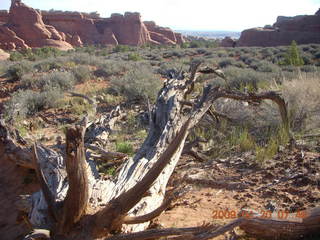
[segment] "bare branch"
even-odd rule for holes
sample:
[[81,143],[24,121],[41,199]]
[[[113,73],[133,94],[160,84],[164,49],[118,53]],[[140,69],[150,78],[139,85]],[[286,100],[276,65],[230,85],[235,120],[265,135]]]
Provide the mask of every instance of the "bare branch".
[[236,227],[241,225],[247,219],[239,218],[224,226],[223,226],[212,232],[208,231],[203,233],[197,234],[195,234],[193,238],[190,238],[190,240],[206,240],[214,238],[227,232],[235,228]]
[[50,239],[50,231],[49,231],[45,229],[34,229],[31,233],[26,236],[25,236],[23,240],[32,240],[41,238],[42,239]]
[[72,92],[67,92],[73,97],[78,97],[83,98],[88,101],[89,104],[95,104],[95,101],[87,96],[83,94]]
[[287,110],[287,106],[284,99],[281,97],[279,93],[272,91],[265,92],[254,94],[256,93],[243,93],[238,91],[230,90],[223,90],[225,91],[221,91],[221,97],[237,100],[260,104],[262,100],[270,100],[276,103],[278,106],[280,113],[283,125],[285,128],[289,136],[290,136],[289,126],[289,122]]
[[123,153],[117,152],[112,152],[106,151],[103,149],[94,145],[90,144],[85,144],[85,147],[92,150],[97,152],[103,156],[104,158],[109,159],[124,159],[128,157],[129,156]]
[[147,222],[157,217],[170,206],[171,202],[176,198],[172,196],[168,196],[170,197],[166,197],[161,205],[153,211],[145,215],[141,216],[136,216],[134,217],[128,216],[124,218],[124,224],[137,224]]

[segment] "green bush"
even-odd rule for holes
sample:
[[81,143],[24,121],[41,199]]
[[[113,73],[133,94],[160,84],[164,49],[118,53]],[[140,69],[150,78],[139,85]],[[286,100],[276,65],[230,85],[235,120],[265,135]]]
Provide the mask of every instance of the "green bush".
[[116,145],[116,151],[119,152],[131,155],[133,154],[133,147],[130,143],[126,142],[117,142]]
[[89,80],[90,80],[91,76],[91,72],[89,67],[87,66],[81,65],[72,69],[73,74],[77,83],[83,83]]
[[33,71],[33,63],[32,63],[28,61],[21,61],[21,62],[14,64],[10,66],[9,67],[7,72],[10,78],[15,81],[21,80],[22,76],[25,74],[29,73]]
[[279,66],[276,65],[267,61],[260,61],[258,62],[250,65],[253,69],[259,72],[279,72],[280,70]]
[[300,56],[299,50],[297,46],[297,43],[293,40],[289,48],[285,57],[285,60],[279,64],[286,65],[299,66],[304,65],[304,61],[303,60]]
[[9,101],[5,105],[5,116],[12,118],[16,117],[20,117],[22,118],[26,117],[31,116],[38,112],[48,108],[55,107],[58,101],[62,96],[61,92],[57,89],[53,89],[49,91],[40,92],[36,92],[31,90],[21,90],[14,93]]
[[161,82],[159,78],[153,73],[151,67],[146,65],[142,65],[134,64],[130,70],[120,77],[115,77],[111,78],[111,82],[113,87],[118,93],[126,96],[128,100],[141,100],[147,98],[154,100],[156,97],[158,92],[161,87]]
[[226,58],[218,62],[219,67],[224,68],[225,68],[229,66],[234,66],[238,63],[237,62],[234,58]]
[[39,77],[32,77],[28,76],[22,80],[22,84],[24,87],[38,89],[42,91],[45,91],[49,89],[53,89],[68,90],[72,89],[75,83],[75,78],[73,74],[69,72],[50,72],[52,73],[45,74]]
[[47,72],[51,70],[58,69],[62,69],[63,65],[55,58],[50,58],[45,60],[39,61],[35,64],[35,69],[40,72]]
[[127,45],[116,45],[118,46],[114,47],[113,52],[127,52],[133,50]]
[[96,55],[91,55],[88,53],[77,52],[75,53],[74,53],[69,56],[69,60],[75,63],[75,64],[84,65],[98,66],[102,65],[105,61],[102,57],[94,56]]
[[23,54],[19,53],[21,52],[15,51],[10,53],[10,58],[8,58],[12,61],[20,61],[24,59],[24,58]]
[[258,88],[259,84],[261,84],[266,81],[270,80],[273,76],[271,74],[267,74],[255,71],[251,69],[243,69],[235,67],[229,67],[224,70],[224,73],[229,81],[229,86],[236,89],[241,90],[246,87],[248,91],[256,91]]
[[129,53],[128,56],[128,60],[131,61],[138,61],[142,60],[142,57],[137,53]]
[[25,59],[31,61],[35,61],[41,59],[59,56],[63,54],[63,52],[55,48],[49,47],[44,47],[42,48],[26,49],[19,51],[12,52],[10,55],[10,60],[13,61],[19,61]]
[[131,64],[131,63],[126,62],[122,61],[106,60],[103,64],[101,64],[97,70],[93,73],[98,77],[110,77],[108,76],[123,74],[130,68]]

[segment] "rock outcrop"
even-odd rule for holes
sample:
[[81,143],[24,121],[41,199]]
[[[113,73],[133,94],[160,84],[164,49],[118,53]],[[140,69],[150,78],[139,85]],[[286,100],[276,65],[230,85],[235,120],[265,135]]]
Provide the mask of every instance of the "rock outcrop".
[[185,42],[185,40],[182,35],[183,34],[173,32],[170,28],[166,28],[158,26],[155,22],[151,21],[145,21],[144,23],[150,33],[151,39],[162,44],[169,44],[173,45],[177,44],[181,44]]
[[288,45],[294,40],[299,44],[320,43],[320,11],[319,9],[315,15],[306,15],[291,17],[287,17],[279,16],[275,24],[271,27],[259,28],[255,28],[244,30],[241,34],[240,38],[235,46],[257,46],[266,47],[273,46]]
[[3,24],[0,28],[0,47],[5,50],[24,49],[31,47],[38,47],[49,46],[58,48],[62,50],[66,50],[74,48],[70,44],[64,41],[62,36],[59,33],[53,26],[45,25],[39,12],[27,6],[19,1],[12,1],[12,4],[10,8],[8,15],[7,23]]
[[223,39],[222,40],[220,44],[220,47],[235,47],[236,45],[236,40],[235,40],[230,37],[226,37]]
[[4,51],[0,49],[0,61],[3,60],[5,60],[9,58],[10,56],[10,54],[9,54]]
[[154,22],[143,23],[139,13],[112,14],[110,18],[102,18],[97,14],[90,14],[75,12],[49,11],[38,11],[24,4],[19,0],[13,0],[12,4],[9,12],[4,10],[0,11],[0,48],[7,50],[22,49],[47,46],[56,47],[65,50],[86,45],[98,44],[103,45],[115,45],[120,44],[137,46],[149,43],[156,44],[181,44],[185,41],[182,35],[174,32],[170,29],[157,26]]

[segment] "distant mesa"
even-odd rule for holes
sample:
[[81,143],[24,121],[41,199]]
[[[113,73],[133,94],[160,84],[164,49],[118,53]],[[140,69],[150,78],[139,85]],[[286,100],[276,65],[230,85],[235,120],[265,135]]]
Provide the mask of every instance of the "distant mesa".
[[181,34],[173,32],[170,28],[165,28],[158,26],[153,22],[142,22],[140,13],[135,13],[127,12],[123,15],[118,13],[112,14],[110,18],[101,18],[98,13],[87,13],[54,11],[44,11],[36,10],[26,5],[19,0],[13,0],[9,12],[5,10],[0,10],[0,49],[9,50],[23,49],[48,46],[54,47],[62,50],[66,50],[85,45],[97,44],[102,45],[117,45],[119,44],[137,46],[147,44],[168,44],[172,45],[184,43],[185,39]]
[[247,46],[270,47],[275,46],[290,45],[293,39],[299,44],[320,43],[320,9],[313,15],[303,15],[292,17],[279,16],[276,22],[272,25],[267,25],[262,28],[255,28],[249,29],[242,31],[240,38],[237,41],[233,40],[235,45],[232,45],[232,39],[228,38],[223,39],[221,46],[228,47],[234,46],[241,47]]

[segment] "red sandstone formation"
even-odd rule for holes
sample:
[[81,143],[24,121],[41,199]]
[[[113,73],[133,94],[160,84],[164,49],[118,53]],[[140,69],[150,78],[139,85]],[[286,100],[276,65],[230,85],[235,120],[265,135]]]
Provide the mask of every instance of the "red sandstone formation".
[[24,41],[24,40],[18,37],[15,32],[14,32],[7,27],[5,26],[0,26],[0,48],[6,50],[25,49],[29,48]]
[[186,41],[181,33],[175,33],[176,41],[176,43],[180,45],[184,43],[185,41],[186,43]]
[[294,40],[299,44],[320,43],[320,10],[314,15],[307,15],[291,17],[285,17],[281,16],[277,18],[277,22],[271,27],[265,28],[256,28],[244,30],[241,34],[239,41],[237,42],[237,46],[260,46],[264,47],[284,45],[288,45]]
[[185,42],[185,41],[183,37],[180,33],[176,33],[171,30],[170,28],[166,28],[158,26],[152,21],[145,21],[144,23],[150,33],[151,39],[162,44],[172,44],[170,45],[181,44]]
[[20,38],[24,40],[26,44],[30,47],[37,47],[50,46],[59,48],[65,50],[72,49],[72,46],[66,42],[62,40],[61,36],[53,26],[48,26],[43,23],[42,18],[40,13],[32,8],[29,7],[19,1],[13,1],[9,13],[9,17],[6,26],[16,34]]
[[107,45],[115,45],[119,44],[139,46],[149,43],[158,44],[181,44],[185,41],[182,35],[174,32],[168,28],[164,28],[157,26],[154,22],[143,23],[139,13],[112,14],[110,18],[101,18],[96,14],[88,14],[76,12],[48,11],[44,11],[40,12],[29,7],[24,4],[19,0],[13,0],[9,13],[4,10],[0,11],[0,48],[7,50],[21,49],[25,49],[29,47],[40,47],[47,46],[56,47],[65,50],[71,49],[73,47],[80,47],[84,45],[96,44]]
[[220,46],[223,47],[235,47],[236,45],[236,41],[234,40],[230,37],[226,37],[221,41]]

